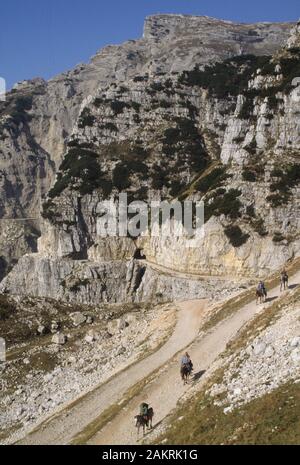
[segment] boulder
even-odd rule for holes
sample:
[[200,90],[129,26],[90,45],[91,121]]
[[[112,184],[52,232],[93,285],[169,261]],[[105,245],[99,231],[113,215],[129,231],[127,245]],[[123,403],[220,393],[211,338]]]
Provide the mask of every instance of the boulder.
[[274,353],[275,352],[273,347],[270,345],[268,345],[265,350],[264,352],[264,356],[267,357],[272,357]]
[[76,312],[70,315],[74,326],[76,327],[81,325],[86,322],[86,316],[79,312]]
[[94,330],[90,330],[86,335],[84,339],[86,342],[91,343],[97,340],[98,339],[98,335],[97,334]]
[[42,335],[46,334],[47,330],[46,326],[42,325],[39,325],[37,329],[37,333],[40,335]]
[[294,337],[290,342],[290,346],[292,347],[296,347],[300,345],[300,337],[298,336]]
[[123,318],[115,320],[117,321],[117,327],[119,331],[121,331],[125,329],[125,328],[129,326],[128,322]]
[[291,352],[291,357],[293,361],[297,363],[300,362],[300,350],[297,348],[295,349]]
[[60,323],[55,321],[54,320],[51,324],[51,333],[55,333],[59,330],[60,326]]
[[60,345],[64,345],[65,344],[67,339],[65,335],[61,333],[57,333],[53,335],[52,339],[52,343]]
[[264,342],[260,341],[261,342],[257,342],[253,347],[253,351],[254,355],[258,356],[259,355],[263,355],[266,349],[266,344]]
[[126,352],[126,348],[122,346],[117,350],[116,355],[118,356],[124,354]]

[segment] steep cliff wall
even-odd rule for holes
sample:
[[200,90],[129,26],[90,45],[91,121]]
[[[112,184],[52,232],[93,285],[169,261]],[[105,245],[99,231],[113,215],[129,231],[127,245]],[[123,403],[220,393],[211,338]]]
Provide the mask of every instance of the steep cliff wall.
[[[40,252],[49,256],[88,258],[96,261],[133,257],[135,247],[144,249],[147,258],[164,266],[184,271],[238,275],[262,275],[275,269],[297,254],[299,249],[299,118],[298,87],[291,84],[299,72],[299,50],[287,46],[273,58],[248,55],[231,59],[203,70],[196,69],[168,77],[152,79],[146,76],[139,76],[121,85],[112,84],[106,91],[100,90],[83,104],[80,116],[69,143],[69,147],[55,184],[44,207],[44,216],[49,222],[40,241]],[[105,242],[97,236],[96,224],[100,214],[99,205],[104,198],[116,197],[121,191],[127,191],[129,199],[148,200],[160,197],[164,199],[204,199],[206,208],[205,236],[199,239],[195,247],[189,247],[187,239],[140,238],[134,243],[128,238]],[[295,28],[292,36],[299,34]]]
[[[163,73],[171,73],[193,68],[196,62],[201,65],[241,53],[252,53],[256,54],[273,53],[287,39],[292,23],[279,23],[237,24],[212,18],[175,15],[157,15],[146,19],[143,38],[136,40],[131,40],[120,45],[106,47],[98,52],[88,64],[80,64],[73,69],[46,82],[40,79],[19,83],[8,95],[6,103],[0,102],[0,218],[39,217],[41,201],[53,181],[56,170],[61,163],[68,139],[80,112],[82,102],[96,91],[97,87],[106,88],[110,83],[124,81],[140,74],[153,76]],[[7,226],[1,222],[0,234],[1,278],[14,261],[27,251],[36,250],[36,234],[39,230],[39,224],[27,222],[24,227],[27,231],[28,241],[18,234],[20,230],[19,225],[14,222],[10,226],[16,239],[14,248],[6,247]]]

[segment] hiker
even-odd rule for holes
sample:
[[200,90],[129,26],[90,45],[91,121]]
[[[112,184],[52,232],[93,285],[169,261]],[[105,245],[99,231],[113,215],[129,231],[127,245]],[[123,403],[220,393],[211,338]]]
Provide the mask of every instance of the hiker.
[[140,409],[140,415],[143,417],[146,422],[146,423],[148,427],[148,418],[149,420],[148,415],[149,405],[147,403],[143,402],[142,404],[141,402]]
[[134,417],[135,421],[135,425],[137,428],[137,434],[139,435],[140,428],[144,429],[143,430],[143,434],[145,434],[145,428],[152,428],[152,424],[154,413],[153,408],[148,405],[147,403],[143,402],[140,406],[140,414]]
[[281,271],[280,276],[280,292],[285,289],[288,288],[288,275],[285,269],[285,268]]
[[190,356],[187,351],[183,356],[181,360],[181,367],[182,367],[186,366],[189,370],[190,373],[193,369],[193,364],[191,360]]
[[260,280],[257,287],[257,290],[262,292],[265,297],[267,296],[267,293],[265,285],[263,281],[261,280]]

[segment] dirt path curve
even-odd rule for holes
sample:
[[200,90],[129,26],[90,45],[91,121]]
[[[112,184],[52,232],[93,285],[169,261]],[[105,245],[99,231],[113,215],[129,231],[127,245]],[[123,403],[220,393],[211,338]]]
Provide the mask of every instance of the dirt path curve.
[[[138,412],[140,403],[144,401],[150,404],[154,408],[155,416],[154,425],[159,423],[171,410],[175,408],[178,400],[184,394],[188,387],[183,385],[179,376],[179,361],[177,356],[166,364],[154,381],[150,382],[120,413],[88,442],[90,444],[119,444],[123,445],[128,444],[137,444],[136,428],[134,427],[133,418]],[[194,365],[195,373],[199,383],[203,384],[205,377],[202,376],[203,371],[207,370],[218,356],[224,351],[228,342],[234,337],[244,324],[254,317],[256,313],[262,312],[268,308],[274,300],[280,296],[280,292],[279,285],[270,291],[268,296],[269,302],[261,305],[256,305],[255,300],[242,307],[230,317],[222,321],[210,332],[198,340],[196,339],[189,349]],[[196,305],[195,302],[183,302],[179,304],[183,311],[188,312]],[[300,281],[300,271],[292,277],[290,284],[298,285]],[[282,293],[282,297],[286,296],[286,292]]]
[[43,423],[23,439],[18,442],[18,444],[66,444],[72,441],[73,437],[83,430],[103,412],[106,408],[115,403],[119,402],[126,390],[149,375],[154,370],[164,364],[180,350],[185,347],[193,341],[197,335],[201,320],[207,308],[207,300],[196,300],[186,306],[181,304],[177,314],[177,322],[173,334],[165,344],[157,351],[148,357],[120,372],[115,375],[106,382],[95,389],[91,392],[78,399]]
[[[147,265],[151,268],[158,272],[162,273],[183,279],[190,279],[202,281],[209,279],[219,281],[232,281],[232,277],[228,275],[222,276],[224,275],[201,274],[194,272],[179,271],[153,262],[148,259],[142,259],[138,260],[142,266],[143,263]],[[242,276],[244,277],[240,279],[241,283],[247,281],[247,276]],[[237,282],[240,280],[238,278],[234,281]]]

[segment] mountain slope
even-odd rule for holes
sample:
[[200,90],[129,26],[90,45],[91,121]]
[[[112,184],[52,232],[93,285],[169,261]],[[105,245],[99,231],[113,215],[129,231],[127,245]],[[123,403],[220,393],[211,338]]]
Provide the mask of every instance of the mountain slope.
[[[62,160],[66,145],[76,120],[86,99],[100,87],[104,89],[112,82],[122,82],[135,76],[147,74],[153,77],[165,73],[180,72],[184,69],[191,69],[196,62],[201,65],[241,53],[270,54],[277,50],[287,38],[292,25],[291,23],[279,23],[237,24],[211,18],[175,15],[158,15],[146,19],[143,38],[115,46],[106,47],[94,56],[89,64],[83,64],[46,82],[40,79],[19,83],[7,96],[7,102],[0,103],[0,149],[2,154],[0,165],[1,180],[0,185],[0,217],[10,218],[31,217],[38,217],[35,223],[28,221],[25,227],[15,222],[8,225],[2,222],[0,233],[1,254],[0,279],[25,251],[36,251],[36,233],[40,231],[40,203],[53,181],[55,172]],[[6,237],[12,234],[16,237],[14,248],[7,245]]]

